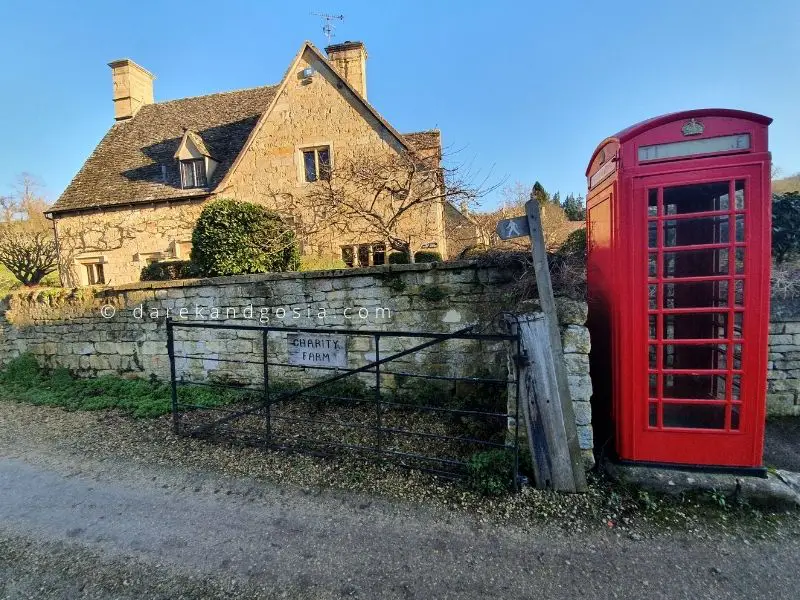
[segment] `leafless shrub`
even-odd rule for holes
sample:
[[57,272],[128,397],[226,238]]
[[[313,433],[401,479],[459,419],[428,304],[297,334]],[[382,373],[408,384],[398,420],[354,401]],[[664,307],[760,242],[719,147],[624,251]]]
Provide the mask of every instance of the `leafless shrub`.
[[800,297],[800,263],[795,262],[793,263],[784,263],[773,265],[771,279],[772,295],[778,298],[787,299]]

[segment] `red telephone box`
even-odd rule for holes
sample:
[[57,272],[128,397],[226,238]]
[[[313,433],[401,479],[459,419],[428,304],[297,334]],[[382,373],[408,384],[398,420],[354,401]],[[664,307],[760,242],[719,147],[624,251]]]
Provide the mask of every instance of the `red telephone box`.
[[704,109],[665,115],[639,123],[603,141],[594,152],[586,172],[589,190],[587,201],[589,324],[592,335],[591,367],[599,413],[607,405],[609,439],[613,437],[618,458],[633,461],[731,467],[760,467],[762,460],[765,411],[771,241],[770,155],[768,149],[768,117],[736,110]]

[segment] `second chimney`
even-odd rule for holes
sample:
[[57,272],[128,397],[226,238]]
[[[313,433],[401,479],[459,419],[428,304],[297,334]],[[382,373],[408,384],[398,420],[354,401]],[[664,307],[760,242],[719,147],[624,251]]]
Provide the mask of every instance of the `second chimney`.
[[329,59],[335,68],[344,79],[365,99],[367,98],[366,81],[366,65],[367,53],[363,43],[358,41],[347,41],[343,43],[331,45],[325,48],[327,54]]
[[133,117],[143,105],[154,103],[153,88],[154,75],[129,59],[122,59],[108,63],[112,70],[114,111],[116,121],[126,120]]

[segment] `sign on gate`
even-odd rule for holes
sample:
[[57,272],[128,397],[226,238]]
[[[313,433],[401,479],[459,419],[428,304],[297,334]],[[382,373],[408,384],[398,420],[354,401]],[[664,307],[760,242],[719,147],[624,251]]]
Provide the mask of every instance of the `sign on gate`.
[[287,333],[288,364],[300,366],[316,366],[347,367],[347,335],[312,333]]

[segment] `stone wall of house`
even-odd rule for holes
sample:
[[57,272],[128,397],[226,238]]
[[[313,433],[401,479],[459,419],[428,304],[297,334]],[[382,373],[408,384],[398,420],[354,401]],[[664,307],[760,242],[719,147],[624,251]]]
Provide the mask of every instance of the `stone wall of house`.
[[800,416],[800,298],[772,298],[771,307],[768,366],[767,413],[772,416]]
[[[13,294],[0,302],[0,364],[27,351],[51,367],[64,366],[83,376],[169,377],[166,324],[167,310],[175,323],[198,322],[217,324],[347,328],[357,330],[452,332],[474,324],[485,333],[498,332],[510,297],[507,286],[515,281],[514,272],[482,267],[471,261],[440,264],[397,265],[337,271],[254,275],[173,282],[151,282],[104,288],[38,290]],[[177,374],[191,381],[211,380],[244,385],[262,380],[263,331],[177,327],[174,331]],[[392,371],[439,375],[508,375],[508,348],[506,342],[450,340],[392,362]],[[588,358],[589,346],[585,303],[558,299],[565,355],[582,449],[591,464],[592,434],[590,400],[592,391]],[[359,367],[375,358],[374,336],[349,336],[348,367]],[[268,333],[267,355],[272,363],[287,362],[286,331]],[[426,339],[381,337],[380,357],[410,348]],[[275,367],[270,377],[312,380],[323,374],[317,370]],[[391,386],[394,378],[390,373],[381,383]]]
[[[304,182],[303,149],[329,145],[333,169],[346,164],[360,164],[367,157],[397,157],[402,148],[381,122],[355,100],[351,92],[334,77],[330,68],[307,51],[277,98],[271,113],[253,132],[251,142],[220,185],[215,195],[259,203],[293,218],[303,241],[303,255],[341,258],[341,246],[381,242],[386,240],[372,225],[349,218],[346,227],[331,228],[329,215],[324,215],[324,202],[309,199],[310,194],[326,184]],[[60,270],[64,285],[88,285],[85,263],[102,262],[106,284],[116,285],[139,281],[141,270],[151,259],[188,258],[192,230],[203,205],[213,196],[204,199],[58,215],[55,224],[61,258]],[[425,246],[447,256],[443,210],[441,203],[431,203],[408,211],[399,221],[398,231],[411,240],[415,250]],[[310,80],[297,77],[308,66],[317,72]]]

